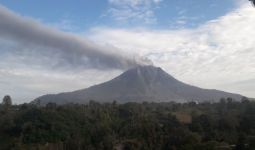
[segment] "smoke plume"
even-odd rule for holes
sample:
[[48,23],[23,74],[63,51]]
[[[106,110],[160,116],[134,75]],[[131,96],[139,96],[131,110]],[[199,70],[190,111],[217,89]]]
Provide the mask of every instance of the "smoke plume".
[[30,53],[36,53],[39,60],[40,58],[40,54],[46,54],[46,56],[51,57],[55,62],[57,58],[58,65],[69,65],[73,67],[77,65],[89,68],[110,69],[126,69],[138,65],[142,65],[151,64],[150,60],[136,56],[129,55],[121,53],[118,49],[111,46],[100,46],[80,36],[70,33],[66,33],[53,28],[47,26],[33,19],[19,15],[0,5],[0,38],[5,40],[9,40],[19,45],[17,52],[23,53],[22,52]]

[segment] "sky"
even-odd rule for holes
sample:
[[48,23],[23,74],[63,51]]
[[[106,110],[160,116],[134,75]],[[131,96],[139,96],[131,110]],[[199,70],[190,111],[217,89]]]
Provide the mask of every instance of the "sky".
[[181,81],[204,88],[217,89],[240,94],[249,97],[255,97],[255,38],[255,32],[254,28],[255,20],[255,9],[248,0],[198,0],[194,1],[188,0],[80,0],[73,1],[62,0],[60,5],[59,1],[46,0],[36,2],[32,0],[0,0],[0,97],[8,94],[12,96],[13,102],[18,104],[31,101],[37,97],[45,94],[71,91],[88,87],[111,79],[128,69],[140,65],[153,65],[161,67],[167,72]]

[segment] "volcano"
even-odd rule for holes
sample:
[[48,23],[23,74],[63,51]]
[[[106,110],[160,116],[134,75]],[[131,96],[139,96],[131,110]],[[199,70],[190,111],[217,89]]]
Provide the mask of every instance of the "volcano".
[[58,94],[45,95],[40,97],[35,100],[35,102],[40,100],[41,103],[45,104],[49,102],[53,102],[58,104],[75,103],[83,104],[87,103],[91,100],[104,103],[105,102],[109,102],[116,101],[120,103],[133,102],[168,102],[173,101],[182,103],[191,101],[202,102],[206,101],[215,102],[219,101],[222,98],[226,98],[230,97],[236,100],[241,100],[242,96],[238,94],[229,93],[217,90],[208,89],[204,89],[187,84],[180,81],[176,79],[172,76],[167,73],[159,67],[149,66],[138,66],[138,67],[130,69],[113,79],[107,82],[100,84],[84,89],[71,92],[62,93]]

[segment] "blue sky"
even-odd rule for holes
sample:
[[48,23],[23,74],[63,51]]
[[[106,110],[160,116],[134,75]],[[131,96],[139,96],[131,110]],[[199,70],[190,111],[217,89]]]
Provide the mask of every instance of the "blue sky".
[[29,102],[35,98],[45,94],[71,91],[88,87],[111,79],[120,74],[125,70],[138,64],[153,64],[160,67],[178,79],[189,84],[210,89],[217,89],[235,93],[239,93],[249,97],[255,97],[255,45],[255,32],[254,28],[255,20],[255,8],[246,0],[115,0],[78,0],[74,1],[68,0],[57,1],[49,0],[38,1],[30,0],[0,0],[0,97],[8,94],[12,96],[15,103]]
[[[162,28],[166,29],[171,28],[193,28],[209,20],[215,19],[234,9],[236,5],[234,0],[197,0],[193,1],[189,0],[167,0],[156,2],[152,4],[145,4],[146,0],[141,2],[141,5],[137,6],[137,12],[144,10],[145,11],[151,10],[153,13],[150,19],[156,19],[151,22],[147,22],[143,19],[133,18],[132,17],[124,21],[122,20],[118,20],[113,12],[110,11],[113,9],[120,9],[119,13],[123,12],[126,6],[122,6],[133,3],[129,0],[122,0],[128,2],[118,5],[115,4],[119,2],[111,2],[111,0],[78,0],[74,1],[66,0],[58,1],[46,0],[42,1],[26,0],[19,1],[15,0],[0,0],[0,3],[12,10],[22,15],[23,15],[38,19],[46,23],[53,24],[60,24],[68,26],[63,30],[71,30],[71,26],[74,32],[82,31],[95,26],[124,27],[124,28],[137,27],[143,27],[160,29]],[[152,5],[150,6],[144,6],[146,5]]]

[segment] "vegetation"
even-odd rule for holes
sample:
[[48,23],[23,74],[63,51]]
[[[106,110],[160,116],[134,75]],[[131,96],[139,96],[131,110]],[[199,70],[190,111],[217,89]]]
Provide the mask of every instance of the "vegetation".
[[2,104],[7,107],[11,106],[12,105],[12,101],[10,96],[8,95],[6,95],[3,99],[3,100]]
[[112,149],[121,150],[255,150],[255,102],[245,99],[241,102],[236,102],[230,99],[223,99],[218,103],[205,103],[197,104],[193,102],[183,104],[171,103],[144,103],[140,104],[136,103],[117,104],[117,102],[102,104],[92,101],[86,105],[71,104],[58,106],[54,103],[50,103],[43,107],[32,104],[13,105],[7,110],[4,102],[0,107],[0,149],[3,150],[114,150]]

